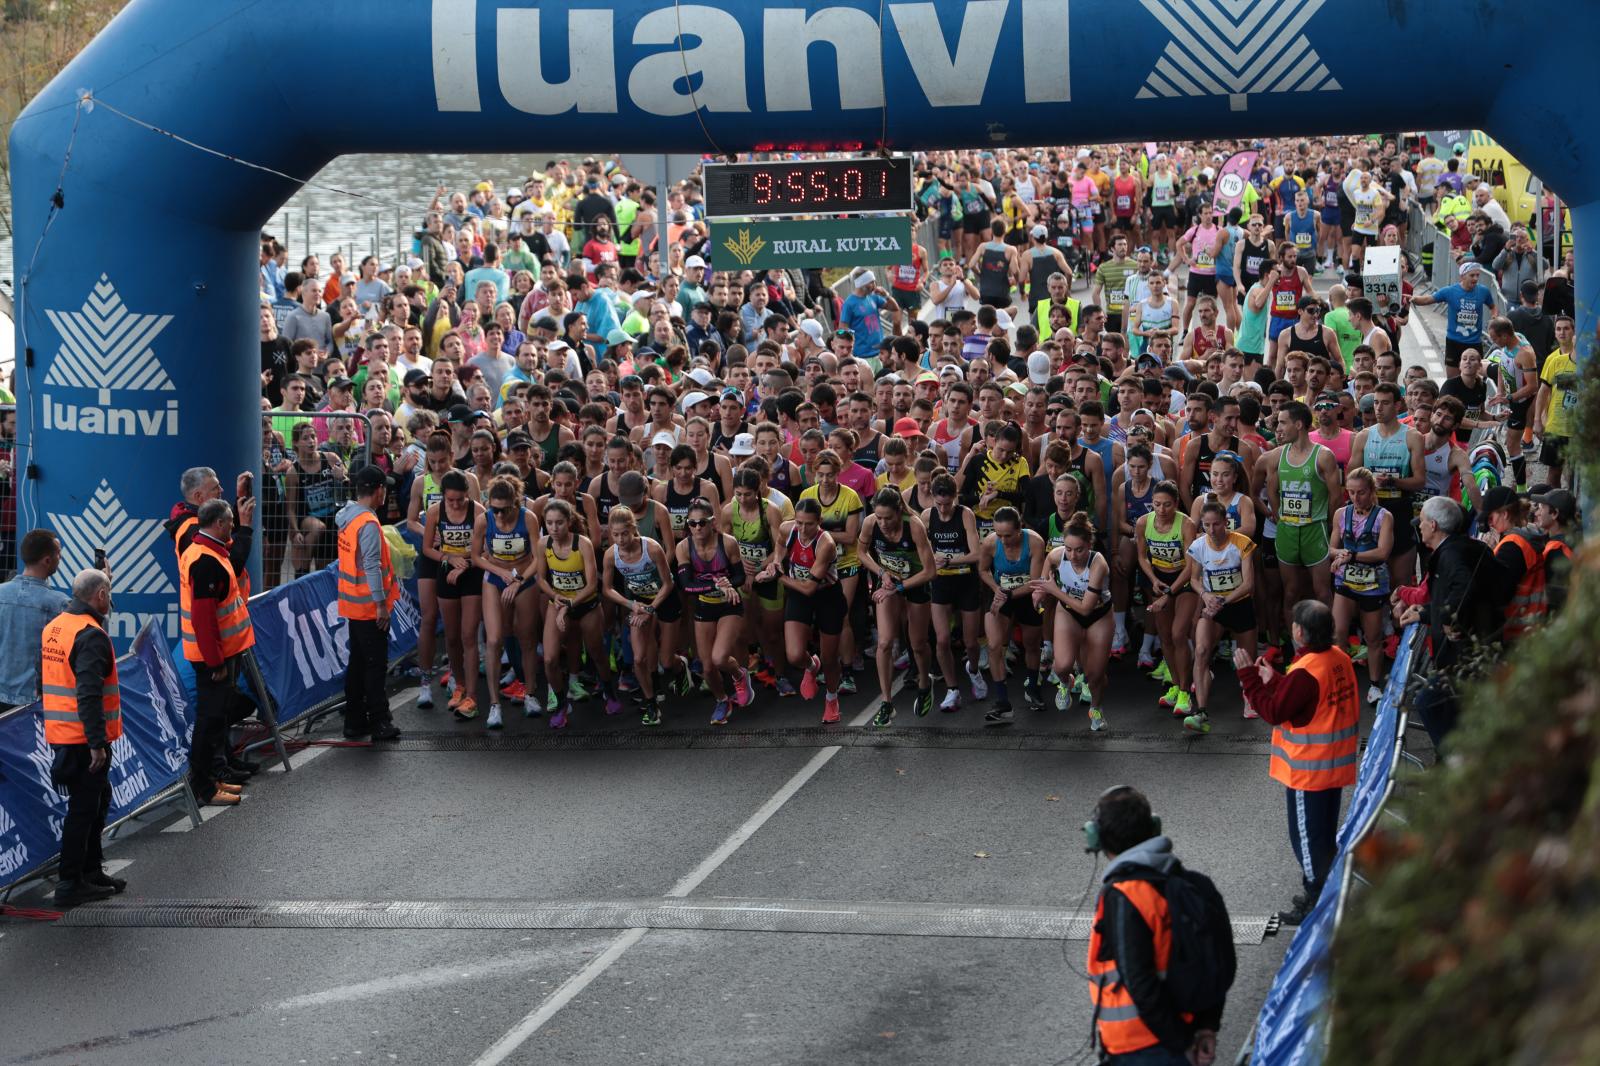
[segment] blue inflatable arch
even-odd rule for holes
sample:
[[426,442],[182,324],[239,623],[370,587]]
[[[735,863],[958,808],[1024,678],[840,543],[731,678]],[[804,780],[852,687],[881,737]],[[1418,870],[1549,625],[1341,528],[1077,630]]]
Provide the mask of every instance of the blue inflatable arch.
[[[1600,4],[1566,4],[1554,35],[1546,5],[1432,0],[728,0],[675,4],[670,0],[344,0],[315,10],[281,0],[135,0],[20,116],[11,138],[18,273],[20,438],[33,447],[18,523],[57,528],[66,546],[65,572],[88,564],[96,546],[111,548],[122,638],[154,615],[176,636],[174,558],[160,531],[183,468],[201,461],[227,474],[259,466],[258,231],[295,189],[294,182],[201,152],[144,124],[289,175],[309,175],[345,152],[502,151],[530,145],[598,152],[735,152],[788,144],[914,149],[1457,128],[1485,128],[1570,203],[1580,237],[1600,232],[1596,190],[1600,94],[1586,44],[1600,38]],[[1600,278],[1600,240],[1579,240],[1578,305],[1591,320]],[[328,93],[335,72],[351,98]]]

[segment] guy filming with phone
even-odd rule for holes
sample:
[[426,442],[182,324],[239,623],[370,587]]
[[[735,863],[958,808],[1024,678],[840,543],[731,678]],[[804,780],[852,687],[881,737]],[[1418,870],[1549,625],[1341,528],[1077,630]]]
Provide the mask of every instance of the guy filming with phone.
[[1225,904],[1210,879],[1181,866],[1145,795],[1130,786],[1117,786],[1100,795],[1092,820],[1084,826],[1088,851],[1104,851],[1110,863],[1102,879],[1088,949],[1087,975],[1101,1062],[1135,1066],[1209,1066],[1216,1058],[1216,1035],[1236,966],[1231,926]]

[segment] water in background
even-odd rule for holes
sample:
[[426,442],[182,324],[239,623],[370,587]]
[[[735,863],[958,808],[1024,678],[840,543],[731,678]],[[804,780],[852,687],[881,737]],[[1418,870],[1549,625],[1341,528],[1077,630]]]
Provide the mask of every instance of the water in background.
[[[541,173],[549,157],[535,154],[472,155],[443,153],[418,155],[348,155],[335,160],[312,179],[316,184],[362,193],[396,206],[386,206],[310,186],[301,189],[261,227],[284,243],[289,250],[290,269],[295,269],[308,249],[307,228],[309,224],[309,250],[320,256],[325,274],[328,256],[337,249],[355,257],[348,265],[353,270],[360,257],[373,252],[390,261],[400,248],[409,254],[412,233],[417,229],[439,182],[453,191],[468,191],[478,180],[491,180],[500,193],[523,182],[531,173]],[[14,282],[14,257],[10,237],[0,241],[0,275],[9,291]]]

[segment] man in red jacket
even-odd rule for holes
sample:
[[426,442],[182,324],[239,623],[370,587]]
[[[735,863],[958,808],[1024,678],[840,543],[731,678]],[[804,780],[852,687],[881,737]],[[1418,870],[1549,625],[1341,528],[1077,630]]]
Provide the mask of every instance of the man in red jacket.
[[1303,600],[1294,606],[1291,631],[1297,655],[1286,674],[1279,675],[1266,656],[1253,660],[1242,649],[1235,652],[1234,661],[1245,698],[1273,728],[1270,776],[1286,786],[1290,843],[1302,870],[1304,894],[1295,896],[1292,909],[1279,914],[1284,925],[1300,925],[1317,901],[1337,852],[1336,842],[1343,787],[1355,784],[1359,760],[1359,701],[1356,672],[1349,656],[1335,646],[1332,608],[1319,600]]

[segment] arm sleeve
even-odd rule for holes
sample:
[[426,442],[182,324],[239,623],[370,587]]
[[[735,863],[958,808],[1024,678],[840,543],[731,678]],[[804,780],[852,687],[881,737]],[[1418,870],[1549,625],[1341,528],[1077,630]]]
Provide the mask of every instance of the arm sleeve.
[[1269,723],[1276,726],[1290,725],[1303,727],[1313,719],[1320,697],[1320,688],[1315,678],[1309,671],[1299,670],[1281,675],[1275,674],[1271,684],[1264,684],[1253,664],[1236,672],[1242,689],[1253,708]]
[[114,657],[109,639],[103,631],[93,627],[84,627],[76,637],[69,657],[76,680],[76,699],[78,712],[89,748],[107,747],[103,702],[104,688],[112,668]]
[[358,535],[357,548],[374,603],[385,603],[385,598],[381,568],[381,554],[382,530],[376,523],[366,523],[361,529]]
[[711,582],[695,572],[691,562],[677,563],[675,574],[676,584],[687,593],[696,594],[706,591],[713,586]]
[[1102,936],[1108,952],[1115,962],[1123,984],[1136,1006],[1140,1019],[1165,1046],[1171,1048],[1187,1047],[1190,1033],[1173,1005],[1156,968],[1154,939],[1152,932],[1142,916],[1120,891],[1111,886],[1105,890]]

